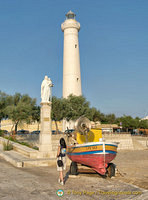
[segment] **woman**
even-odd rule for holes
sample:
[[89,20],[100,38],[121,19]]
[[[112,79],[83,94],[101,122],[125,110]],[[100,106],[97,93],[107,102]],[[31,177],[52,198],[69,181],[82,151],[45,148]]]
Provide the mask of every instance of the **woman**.
[[66,170],[66,143],[63,137],[62,139],[61,137],[60,141],[60,145],[59,143],[57,154],[57,158],[62,160],[63,164],[63,166],[61,167],[60,168],[57,164],[57,171],[59,171],[59,177],[58,182],[62,185],[64,185],[63,170]]

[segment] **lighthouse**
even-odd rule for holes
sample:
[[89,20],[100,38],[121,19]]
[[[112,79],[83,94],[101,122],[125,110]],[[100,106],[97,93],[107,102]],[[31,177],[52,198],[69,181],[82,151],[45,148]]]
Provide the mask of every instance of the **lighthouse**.
[[71,11],[69,11],[66,15],[66,20],[61,24],[61,28],[64,33],[64,40],[63,59],[63,98],[66,98],[71,94],[78,96],[82,95],[81,82],[80,63],[79,46],[78,33],[80,29],[80,23],[76,21],[75,17],[76,15]]

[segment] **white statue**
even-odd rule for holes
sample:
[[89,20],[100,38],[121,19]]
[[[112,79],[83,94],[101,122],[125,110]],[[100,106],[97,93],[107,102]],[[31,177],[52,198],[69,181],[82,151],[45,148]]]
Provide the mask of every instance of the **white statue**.
[[53,86],[52,82],[50,78],[47,77],[49,76],[45,76],[44,80],[42,81],[41,88],[41,100],[42,98],[41,102],[47,102],[52,101],[52,98],[51,87],[53,87]]

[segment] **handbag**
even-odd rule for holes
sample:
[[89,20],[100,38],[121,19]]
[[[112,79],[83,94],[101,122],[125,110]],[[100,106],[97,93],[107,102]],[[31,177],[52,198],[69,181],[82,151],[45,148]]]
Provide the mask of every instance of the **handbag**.
[[63,166],[63,162],[59,156],[57,162],[58,167],[62,167]]

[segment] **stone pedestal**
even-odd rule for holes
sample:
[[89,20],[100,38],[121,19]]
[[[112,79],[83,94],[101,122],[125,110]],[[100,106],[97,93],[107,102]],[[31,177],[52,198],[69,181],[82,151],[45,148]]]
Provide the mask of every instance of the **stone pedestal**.
[[51,107],[52,103],[51,102],[47,102],[47,103],[42,102],[41,105],[41,115],[40,113],[41,121],[41,130],[39,140],[39,157],[46,158],[44,157],[51,158],[53,157],[52,146],[52,140],[51,133],[52,135],[51,128]]

